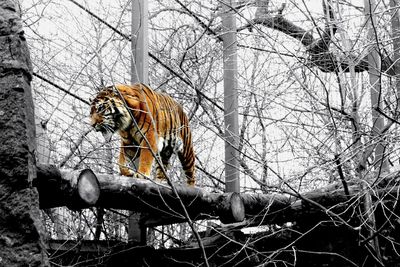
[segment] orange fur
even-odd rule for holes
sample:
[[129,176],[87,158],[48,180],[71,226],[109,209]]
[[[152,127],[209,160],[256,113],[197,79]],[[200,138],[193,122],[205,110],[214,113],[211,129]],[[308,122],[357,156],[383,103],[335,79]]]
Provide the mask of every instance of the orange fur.
[[195,182],[194,171],[195,159],[190,128],[187,116],[180,105],[168,95],[156,92],[142,83],[131,86],[118,84],[101,90],[92,102],[91,109],[91,125],[108,137],[117,130],[121,138],[121,144],[118,164],[119,164],[121,174],[127,176],[133,176],[134,174],[128,166],[128,162],[134,162],[135,159],[139,158],[139,162],[137,172],[142,175],[149,177],[151,172],[151,167],[154,161],[154,155],[158,156],[163,166],[157,165],[156,179],[166,179],[165,175],[165,171],[168,167],[170,158],[173,151],[177,153],[186,176],[188,185],[193,186]]

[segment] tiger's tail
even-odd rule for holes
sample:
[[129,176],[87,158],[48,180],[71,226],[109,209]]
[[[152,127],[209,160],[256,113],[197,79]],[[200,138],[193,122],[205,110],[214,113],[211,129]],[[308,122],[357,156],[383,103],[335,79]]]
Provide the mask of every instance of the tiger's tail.
[[194,186],[195,182],[195,155],[192,142],[192,137],[191,132],[189,126],[189,121],[186,115],[183,111],[179,113],[182,127],[180,133],[183,144],[183,149],[177,153],[187,180],[187,184],[190,186]]

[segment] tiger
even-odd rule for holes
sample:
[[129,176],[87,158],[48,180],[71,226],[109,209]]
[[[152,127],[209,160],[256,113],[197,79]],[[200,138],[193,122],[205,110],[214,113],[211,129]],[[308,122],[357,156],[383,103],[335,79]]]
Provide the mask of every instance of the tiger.
[[[101,89],[91,103],[90,114],[90,123],[95,130],[102,133],[106,141],[110,141],[113,134],[117,131],[121,140],[118,164],[121,175],[139,178],[150,177],[152,166],[156,156],[158,158],[157,162],[163,165],[156,164],[156,180],[167,180],[165,171],[170,167],[169,162],[173,153],[177,154],[180,161],[189,186],[195,186],[195,157],[188,117],[180,104],[167,94],[156,92],[145,84],[139,83],[132,85],[117,84]],[[139,161],[136,173],[127,165],[134,162],[138,157]]]

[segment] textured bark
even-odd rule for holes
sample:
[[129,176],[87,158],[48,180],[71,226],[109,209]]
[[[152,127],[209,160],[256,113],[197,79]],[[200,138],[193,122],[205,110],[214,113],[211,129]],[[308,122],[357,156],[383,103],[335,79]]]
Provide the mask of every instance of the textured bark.
[[39,165],[38,170],[38,177],[34,184],[38,188],[40,196],[40,204],[42,208],[48,208],[62,206],[66,206],[72,209],[80,209],[92,206],[128,210],[147,213],[150,215],[143,218],[142,223],[148,225],[156,225],[186,221],[181,201],[185,207],[191,219],[195,220],[213,217],[219,217],[224,223],[244,221],[244,209],[242,201],[238,193],[209,193],[198,188],[179,185],[175,185],[179,198],[174,193],[169,186],[142,179],[138,179],[116,175],[98,174],[94,175],[90,170],[68,170],[58,171],[56,167]]
[[23,33],[21,21],[16,4],[12,1],[2,0],[0,4],[0,140],[1,144],[0,149],[0,266],[44,266],[48,265],[41,238],[42,229],[37,191],[29,185],[36,175],[35,160],[34,152],[35,148],[35,130],[33,104],[30,85],[31,77],[31,64],[29,54]]

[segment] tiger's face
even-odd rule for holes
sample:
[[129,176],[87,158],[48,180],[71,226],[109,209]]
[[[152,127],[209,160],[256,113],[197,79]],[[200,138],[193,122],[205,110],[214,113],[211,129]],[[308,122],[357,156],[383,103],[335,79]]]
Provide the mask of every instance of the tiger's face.
[[90,118],[92,127],[97,131],[101,132],[106,141],[110,141],[113,134],[114,133],[119,130],[124,130],[130,127],[132,123],[131,117],[126,107],[124,102],[117,93],[111,88],[106,88],[101,91],[92,102],[91,105]]

